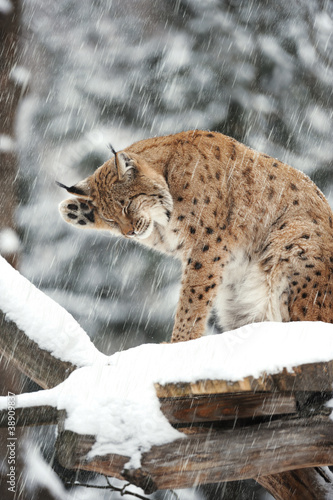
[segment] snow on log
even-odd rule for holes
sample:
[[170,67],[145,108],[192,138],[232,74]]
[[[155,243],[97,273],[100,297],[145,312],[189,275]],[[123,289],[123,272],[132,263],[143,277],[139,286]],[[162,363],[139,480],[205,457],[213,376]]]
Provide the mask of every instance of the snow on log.
[[42,349],[21,330],[17,326],[13,321],[9,321],[5,314],[0,311],[0,353],[6,357],[8,363],[12,364],[44,389],[48,389],[57,385],[67,378],[70,373],[77,368],[74,364],[60,360],[53,356],[46,350]]
[[[181,390],[171,395],[176,397],[182,394],[189,396],[204,394],[209,395],[228,392],[264,392],[289,391],[284,400],[285,412],[293,413],[300,402],[289,396],[291,391],[331,392],[333,380],[333,326],[322,323],[259,323],[220,335],[210,336],[184,343],[160,345],[144,345],[103,358],[101,362],[75,370],[63,383],[51,390],[16,396],[16,408],[24,407],[50,405],[66,412],[64,430],[78,434],[94,436],[94,443],[86,459],[91,460],[96,456],[117,455],[129,457],[128,467],[140,468],[142,455],[155,446],[164,445],[185,436],[172,427],[163,413],[155,388],[161,398],[170,396],[170,386]],[[184,393],[184,387],[192,387],[191,392]],[[0,403],[5,408],[5,397]]]
[[[62,307],[38,289],[11,266],[4,258],[0,256],[0,308],[6,316],[7,320],[14,322],[25,335],[41,349],[47,352],[55,358],[79,367],[92,364],[104,360],[105,356],[96,349],[86,333],[72,316]],[[11,328],[11,344],[15,344],[17,339],[14,330]],[[1,343],[3,349],[7,352],[4,344],[8,345],[8,337]],[[0,337],[6,328],[3,321]]]
[[[37,367],[43,353],[50,362],[51,371],[62,369],[58,385],[44,381],[44,386],[51,389],[15,396],[17,419],[27,426],[58,422],[59,432],[57,441],[58,459],[63,466],[94,471],[126,479],[150,492],[156,489],[184,487],[202,483],[226,481],[275,474],[299,468],[333,464],[331,402],[333,381],[333,326],[322,322],[260,323],[246,326],[237,330],[178,344],[144,345],[108,356],[101,354],[70,314],[36,288],[0,257],[0,307],[6,315],[1,327],[0,349],[23,369],[26,351],[30,357],[28,363],[38,379]],[[0,402],[0,425],[5,421],[7,398],[1,397]],[[45,366],[39,378],[43,381],[47,370]],[[209,422],[210,427],[202,427],[202,422]],[[234,420],[232,429],[227,423]]]

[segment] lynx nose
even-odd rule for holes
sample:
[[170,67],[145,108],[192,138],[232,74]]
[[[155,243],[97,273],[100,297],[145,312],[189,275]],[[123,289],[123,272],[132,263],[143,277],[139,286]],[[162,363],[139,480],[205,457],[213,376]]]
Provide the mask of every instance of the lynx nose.
[[124,219],[119,221],[120,228],[123,235],[124,236],[129,238],[135,236],[134,226],[133,225],[130,221],[125,218]]

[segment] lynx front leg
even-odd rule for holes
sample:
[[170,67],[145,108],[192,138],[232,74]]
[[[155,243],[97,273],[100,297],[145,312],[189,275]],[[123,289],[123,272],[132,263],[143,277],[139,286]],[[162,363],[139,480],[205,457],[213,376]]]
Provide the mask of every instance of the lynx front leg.
[[227,254],[223,251],[218,253],[216,251],[206,251],[208,245],[205,243],[199,251],[192,252],[192,256],[188,260],[183,273],[182,285],[171,342],[185,341],[201,337],[205,331],[207,319],[217,292],[221,279],[223,267],[227,258]]

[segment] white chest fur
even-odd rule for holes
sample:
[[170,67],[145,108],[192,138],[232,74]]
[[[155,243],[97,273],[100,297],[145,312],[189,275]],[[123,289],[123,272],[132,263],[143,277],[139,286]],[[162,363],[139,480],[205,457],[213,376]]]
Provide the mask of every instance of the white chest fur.
[[218,292],[214,305],[219,319],[220,325],[224,330],[234,329],[249,323],[267,321],[287,321],[289,317],[282,317],[280,303],[282,295],[287,286],[287,279],[285,278],[272,281],[270,276],[267,276],[262,270],[258,262],[250,258],[248,253],[242,250],[239,250],[232,255],[231,259],[224,269],[222,282],[219,286]]

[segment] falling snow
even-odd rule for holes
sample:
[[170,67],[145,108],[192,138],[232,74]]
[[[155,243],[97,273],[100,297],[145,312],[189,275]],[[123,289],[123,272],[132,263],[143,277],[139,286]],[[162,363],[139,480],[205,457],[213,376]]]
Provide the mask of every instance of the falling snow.
[[0,14],[8,15],[9,14],[13,11],[13,6],[10,0],[0,0]]
[[19,237],[16,232],[12,229],[7,227],[0,230],[0,254],[5,256],[7,255],[14,254],[14,253],[19,251],[20,247],[20,241]]
[[[19,168],[15,182],[19,195],[16,217],[17,234],[5,229],[0,234],[0,252],[4,255],[20,248],[20,269],[25,276],[70,312],[58,313],[62,319],[72,315],[69,331],[55,324],[52,336],[44,327],[40,337],[27,326],[31,318],[20,326],[39,342],[45,341],[56,356],[74,356],[78,336],[86,339],[77,353],[76,361],[92,362],[98,355],[85,330],[102,351],[109,354],[147,342],[169,340],[179,292],[180,267],[178,263],[105,235],[75,231],[63,224],[56,209],[63,196],[54,180],[72,184],[89,174],[109,157],[108,142],[118,150],[145,137],[196,128],[216,130],[233,136],[250,146],[285,161],[315,177],[332,205],[333,113],[332,107],[333,55],[333,15],[331,2],[314,0],[303,2],[274,2],[199,0],[107,0],[102,2],[86,0],[30,0],[22,2],[21,56],[9,75],[11,82],[21,86],[22,97],[16,121],[15,139],[0,133],[0,154],[19,153]],[[0,0],[0,14],[9,15],[14,7],[10,0]],[[203,498],[199,492],[185,494],[189,500]],[[208,332],[218,332],[212,317]],[[37,322],[43,320],[43,315],[35,311]],[[10,314],[17,319],[20,314],[13,309]]]
[[13,139],[8,135],[4,134],[0,134],[0,152],[9,153],[13,152],[15,149],[15,143]]

